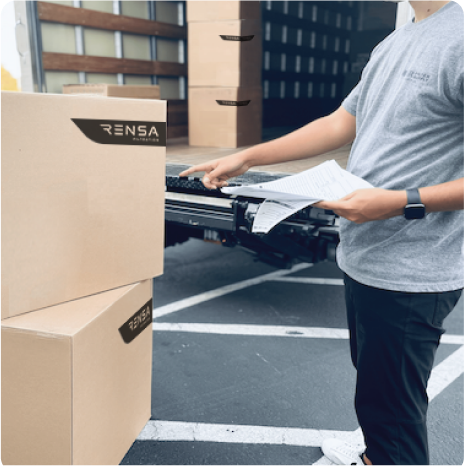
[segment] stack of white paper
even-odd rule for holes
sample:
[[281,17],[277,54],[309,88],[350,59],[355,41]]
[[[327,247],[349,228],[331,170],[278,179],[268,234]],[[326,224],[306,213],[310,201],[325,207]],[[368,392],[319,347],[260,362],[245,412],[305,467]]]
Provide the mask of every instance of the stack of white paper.
[[252,232],[257,233],[267,233],[281,221],[300,210],[314,203],[324,200],[337,200],[358,189],[374,187],[366,181],[341,168],[334,160],[329,160],[309,170],[291,176],[261,184],[237,187],[222,187],[222,192],[233,195],[253,197],[266,199],[260,206],[253,223]]

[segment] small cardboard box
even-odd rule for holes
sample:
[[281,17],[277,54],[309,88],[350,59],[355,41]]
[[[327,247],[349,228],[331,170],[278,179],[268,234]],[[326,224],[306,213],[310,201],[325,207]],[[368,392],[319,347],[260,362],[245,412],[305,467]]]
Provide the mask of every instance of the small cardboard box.
[[155,277],[163,272],[165,163],[166,143],[166,101],[120,99],[103,97],[2,92],[2,174],[2,216],[2,319]]
[[250,88],[193,87],[189,89],[189,145],[194,146],[204,146],[234,148],[260,143],[262,132],[262,91],[261,87]]
[[188,50],[189,82],[190,87],[199,86],[208,87],[212,86],[227,87],[257,87],[261,85],[262,44],[261,37],[261,28],[259,20],[225,20],[227,21],[199,22],[189,24],[188,33],[189,46]]
[[7,465],[62,465],[75,464],[98,465],[118,465],[151,416],[152,318],[152,279],[143,282],[58,305],[2,321],[1,350],[2,464]]
[[63,86],[63,94],[75,94],[100,95],[110,97],[132,98],[147,99],[160,99],[160,89],[158,85],[126,85],[104,84],[67,84]]
[[259,1],[205,1],[187,0],[187,22],[227,20],[242,19],[259,19],[261,14]]

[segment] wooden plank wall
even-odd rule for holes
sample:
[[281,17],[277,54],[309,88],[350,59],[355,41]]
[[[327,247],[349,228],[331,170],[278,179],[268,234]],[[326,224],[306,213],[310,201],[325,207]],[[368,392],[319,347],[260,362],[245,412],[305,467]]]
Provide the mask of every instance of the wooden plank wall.
[[45,2],[37,2],[39,17],[40,20],[73,25],[78,25],[114,31],[118,31],[180,39],[186,39],[186,28],[181,26],[149,20],[108,13]]
[[[39,1],[37,7],[39,20],[43,21],[108,30],[178,39],[187,39],[186,27],[155,21],[102,12]],[[69,54],[42,52],[43,69],[50,71],[70,71],[98,73],[113,73],[168,76],[187,76],[187,65],[175,62],[153,61]],[[187,100],[168,100],[168,138],[187,136],[188,128]]]

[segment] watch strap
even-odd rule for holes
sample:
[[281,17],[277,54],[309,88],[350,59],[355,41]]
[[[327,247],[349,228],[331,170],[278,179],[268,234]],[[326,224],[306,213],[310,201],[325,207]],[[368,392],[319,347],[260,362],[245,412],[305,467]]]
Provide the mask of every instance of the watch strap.
[[413,220],[422,219],[425,217],[426,213],[425,205],[422,203],[419,191],[416,187],[416,189],[406,189],[408,202],[404,209],[404,217],[408,220]]
[[410,204],[422,204],[422,203],[419,191],[416,187],[415,189],[406,189],[407,195],[408,206]]

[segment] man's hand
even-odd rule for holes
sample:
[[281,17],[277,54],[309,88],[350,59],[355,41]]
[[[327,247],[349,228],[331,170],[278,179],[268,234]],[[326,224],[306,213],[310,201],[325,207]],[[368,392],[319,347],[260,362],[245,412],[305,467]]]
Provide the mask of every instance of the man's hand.
[[214,189],[228,185],[227,179],[244,174],[250,167],[239,154],[234,154],[223,158],[214,160],[198,165],[192,167],[179,174],[179,176],[184,177],[196,172],[206,172],[201,182],[209,189]]
[[357,190],[338,200],[334,201],[320,201],[312,206],[331,210],[338,215],[358,224],[376,220],[382,220],[403,214],[404,207],[407,203],[407,196],[406,191],[399,191],[387,190],[379,188],[371,188]]

